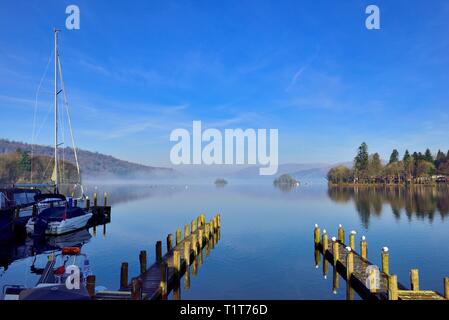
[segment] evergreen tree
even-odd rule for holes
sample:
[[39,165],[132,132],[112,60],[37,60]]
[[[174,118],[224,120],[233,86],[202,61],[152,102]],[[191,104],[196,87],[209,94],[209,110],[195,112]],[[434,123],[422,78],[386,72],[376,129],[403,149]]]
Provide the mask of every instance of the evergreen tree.
[[357,177],[365,177],[367,172],[369,161],[368,148],[367,144],[364,142],[358,147],[358,152],[354,160],[354,165],[355,173]]
[[404,163],[408,161],[410,161],[410,156],[411,158],[410,154],[408,150],[406,150],[404,154],[403,159]]
[[19,153],[21,157],[18,164],[18,175],[21,176],[31,172],[31,159],[29,155],[29,152],[18,149],[18,153]]
[[395,149],[394,149],[391,154],[389,162],[389,164],[391,164],[395,162],[399,161],[399,152]]
[[430,150],[430,149],[427,148],[425,152],[424,159],[425,161],[432,162],[433,164],[434,160],[432,154]]

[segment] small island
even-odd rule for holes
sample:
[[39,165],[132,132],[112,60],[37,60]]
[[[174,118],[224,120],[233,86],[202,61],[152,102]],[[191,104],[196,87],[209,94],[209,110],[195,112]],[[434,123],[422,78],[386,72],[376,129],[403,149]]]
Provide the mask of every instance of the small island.
[[273,183],[276,186],[299,186],[299,181],[298,181],[290,175],[288,174],[284,174],[274,180]]
[[215,185],[221,187],[225,186],[229,183],[223,178],[217,178],[215,181]]

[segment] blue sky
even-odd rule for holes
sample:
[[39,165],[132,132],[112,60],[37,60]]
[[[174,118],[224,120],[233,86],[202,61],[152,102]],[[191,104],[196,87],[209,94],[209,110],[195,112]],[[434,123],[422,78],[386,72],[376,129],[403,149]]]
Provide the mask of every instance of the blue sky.
[[[230,1],[2,1],[0,5],[0,137],[31,142],[36,91],[52,50],[52,27],[61,27],[60,54],[79,147],[146,164],[169,165],[170,131],[179,127],[191,128],[192,120],[202,120],[206,126],[219,128],[279,128],[279,162],[337,162],[351,160],[360,142],[366,141],[372,152],[378,151],[383,158],[388,158],[392,148],[416,150],[449,149],[449,1],[321,1]],[[51,110],[52,68],[51,63],[38,97],[36,143],[52,144],[51,115],[44,121]],[[78,5],[81,12],[81,30],[65,31],[65,7],[70,4]],[[377,4],[381,11],[381,30],[367,30],[365,9],[368,4]]]

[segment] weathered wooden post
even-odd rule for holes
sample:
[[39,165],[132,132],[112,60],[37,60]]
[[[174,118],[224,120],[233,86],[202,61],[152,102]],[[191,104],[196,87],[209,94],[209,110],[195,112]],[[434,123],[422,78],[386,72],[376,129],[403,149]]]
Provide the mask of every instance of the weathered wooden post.
[[214,230],[218,230],[218,227],[217,216],[214,216],[213,220]]
[[354,252],[355,250],[355,243],[356,231],[354,230],[352,230],[349,237],[349,245]]
[[314,232],[314,242],[315,246],[318,246],[320,242],[320,230],[317,223],[316,225],[315,223]]
[[178,228],[176,231],[176,245],[180,245],[179,244],[182,240],[182,232],[181,228]]
[[381,254],[382,266],[382,271],[386,274],[388,275],[389,273],[389,251],[388,247],[383,247],[382,250]]
[[197,255],[197,238],[196,234],[192,234],[191,239],[192,242],[191,243],[192,248],[194,255],[195,258]]
[[90,297],[93,298],[95,295],[95,287],[96,279],[95,275],[88,275],[86,279],[86,289]]
[[179,274],[180,272],[180,254],[179,250],[175,250],[173,253],[173,266],[176,274]]
[[139,255],[140,269],[140,273],[143,274],[147,269],[147,252],[145,250],[141,250]]
[[328,250],[328,235],[326,229],[323,229],[322,240],[322,245],[323,255],[325,258],[326,253]]
[[218,228],[221,228],[221,215],[219,214],[217,214],[217,224]]
[[161,293],[161,297],[163,300],[167,299],[167,267],[168,267],[166,262],[162,262],[160,265],[160,276],[161,274],[160,283]]
[[411,290],[415,291],[419,291],[419,273],[418,269],[411,269],[410,272],[410,278],[411,286]]
[[155,246],[156,254],[156,262],[161,262],[162,260],[162,243],[161,241],[157,241]]
[[338,233],[338,241],[341,241],[339,242],[344,243],[345,235],[345,233],[344,229],[341,224],[339,224]]
[[197,227],[197,223],[196,220],[192,220],[191,225],[191,233],[194,234],[192,233],[196,232]]
[[167,252],[171,252],[173,248],[173,236],[172,234],[168,234],[167,239]]
[[184,244],[184,259],[186,263],[186,267],[188,270],[190,263],[190,243],[187,241],[185,241]]
[[354,271],[354,260],[353,249],[352,251],[351,247],[346,247],[347,252],[346,261],[346,268],[347,270],[346,279],[348,283],[349,286],[350,284],[350,280],[352,275]]
[[135,278],[132,280],[131,287],[131,299],[134,300],[142,300],[142,287],[141,289],[142,280],[139,278]]
[[336,266],[337,262],[339,259],[339,241],[338,243],[336,237],[332,237],[332,245],[333,263],[334,267]]
[[389,275],[388,278],[388,294],[389,300],[398,300],[398,291],[397,276],[395,275]]
[[210,235],[210,227],[209,229],[210,225],[209,224],[205,224],[205,236],[208,242]]
[[120,288],[126,288],[128,285],[128,264],[127,262],[123,262],[121,265],[120,280]]
[[444,280],[444,294],[445,298],[449,300],[449,277],[445,277]]
[[93,197],[93,203],[94,207],[97,207],[97,192],[94,192]]
[[367,259],[367,244],[365,236],[362,236],[360,244],[360,251],[362,258]]
[[186,240],[190,235],[190,226],[189,224],[185,224],[184,229],[184,240]]
[[107,192],[104,192],[104,205],[106,208],[108,201],[108,196]]
[[202,217],[200,214],[197,218],[197,224],[198,230],[202,225]]
[[201,228],[198,232],[198,239],[200,250],[202,249],[203,245],[203,231]]
[[210,230],[213,235],[216,231],[214,228],[214,227],[212,219],[209,223],[210,227]]

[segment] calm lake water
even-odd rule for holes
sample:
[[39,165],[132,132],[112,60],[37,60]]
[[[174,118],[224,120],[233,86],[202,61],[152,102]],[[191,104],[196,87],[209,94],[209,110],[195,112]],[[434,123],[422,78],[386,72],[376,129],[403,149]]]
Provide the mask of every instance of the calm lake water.
[[[109,191],[112,204],[112,220],[110,224],[76,234],[69,239],[53,239],[51,244],[56,246],[83,240],[82,251],[89,256],[92,270],[97,278],[97,285],[113,290],[119,287],[120,262],[129,261],[130,276],[137,275],[139,267],[138,256],[140,250],[147,249],[149,262],[154,260],[154,245],[157,240],[165,241],[167,235],[204,213],[208,221],[217,213],[221,214],[221,229],[220,240],[208,257],[204,257],[196,277],[191,277],[189,290],[180,289],[182,299],[346,299],[345,282],[340,280],[340,288],[334,293],[332,289],[332,266],[325,280],[321,266],[315,268],[313,241],[313,228],[315,223],[328,230],[330,236],[336,235],[338,224],[342,223],[348,236],[350,230],[356,230],[358,241],[361,235],[367,236],[369,260],[380,265],[380,250],[384,245],[390,248],[390,271],[398,275],[399,281],[408,286],[409,268],[419,268],[422,288],[443,291],[443,277],[449,275],[449,253],[448,236],[449,192],[447,187],[440,188],[424,187],[410,189],[398,188],[338,188],[328,189],[327,185],[310,183],[291,190],[281,190],[268,183],[262,186],[231,183],[222,189],[211,185],[173,185],[98,187],[98,192]],[[15,245],[1,245],[0,258],[0,286],[7,284],[21,284],[32,287],[39,277],[29,271],[35,257],[27,257],[33,250],[40,252],[46,248],[32,246],[33,242],[29,239]],[[45,264],[48,251],[37,255],[35,265],[43,268]]]

